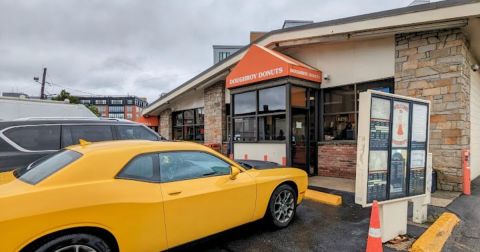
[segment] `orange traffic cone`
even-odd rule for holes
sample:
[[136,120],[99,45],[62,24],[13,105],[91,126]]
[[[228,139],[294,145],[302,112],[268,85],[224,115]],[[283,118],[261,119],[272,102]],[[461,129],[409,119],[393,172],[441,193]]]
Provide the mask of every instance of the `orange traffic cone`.
[[369,252],[383,252],[381,237],[380,221],[378,203],[375,199],[373,202],[370,221],[366,251]]

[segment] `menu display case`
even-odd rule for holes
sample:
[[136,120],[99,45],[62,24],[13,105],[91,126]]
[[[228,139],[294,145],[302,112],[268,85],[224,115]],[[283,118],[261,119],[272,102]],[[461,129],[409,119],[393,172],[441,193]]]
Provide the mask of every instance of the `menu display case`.
[[359,130],[358,134],[356,202],[363,205],[371,204],[373,200],[382,201],[392,200],[421,195],[425,194],[426,182],[426,161],[428,150],[429,101],[378,92],[370,90],[360,94]]

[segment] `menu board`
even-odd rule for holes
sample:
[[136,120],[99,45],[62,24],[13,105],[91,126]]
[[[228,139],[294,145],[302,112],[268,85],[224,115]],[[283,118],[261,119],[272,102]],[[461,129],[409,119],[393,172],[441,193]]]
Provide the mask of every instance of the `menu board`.
[[369,131],[368,169],[367,192],[367,203],[371,203],[374,200],[382,201],[416,195],[425,194],[425,178],[428,137],[428,120],[429,116],[427,103],[423,103],[379,95],[375,95],[371,99]]
[[369,164],[369,170],[367,188],[367,199],[370,203],[374,199],[381,200],[386,199],[387,189],[388,154],[390,130],[390,121],[391,101],[387,99],[377,98],[373,97],[372,101],[370,127],[370,141]]

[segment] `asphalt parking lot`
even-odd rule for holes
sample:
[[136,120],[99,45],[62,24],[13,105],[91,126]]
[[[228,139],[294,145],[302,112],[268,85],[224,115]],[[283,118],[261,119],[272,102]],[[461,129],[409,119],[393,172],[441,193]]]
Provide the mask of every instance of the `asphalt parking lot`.
[[[369,225],[370,209],[368,208],[364,209],[353,203],[353,194],[343,193],[343,205],[339,207],[330,206],[306,200],[298,207],[296,219],[289,227],[281,230],[272,230],[268,228],[261,222],[252,223],[191,243],[182,246],[172,250],[173,251],[283,251],[365,251],[367,235]],[[417,237],[426,229],[415,226],[409,225],[408,230],[408,236]],[[389,248],[384,246],[386,251],[396,251]]]

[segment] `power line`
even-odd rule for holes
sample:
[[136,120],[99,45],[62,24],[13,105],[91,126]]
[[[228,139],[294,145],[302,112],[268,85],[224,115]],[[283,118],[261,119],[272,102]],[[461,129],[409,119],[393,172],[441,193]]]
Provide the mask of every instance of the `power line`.
[[64,85],[59,84],[55,83],[53,83],[53,79],[47,74],[47,75],[50,80],[50,82],[47,81],[45,82],[51,86],[56,86],[64,89],[78,92],[95,96],[99,96],[100,95],[89,92],[78,89],[67,87]]

